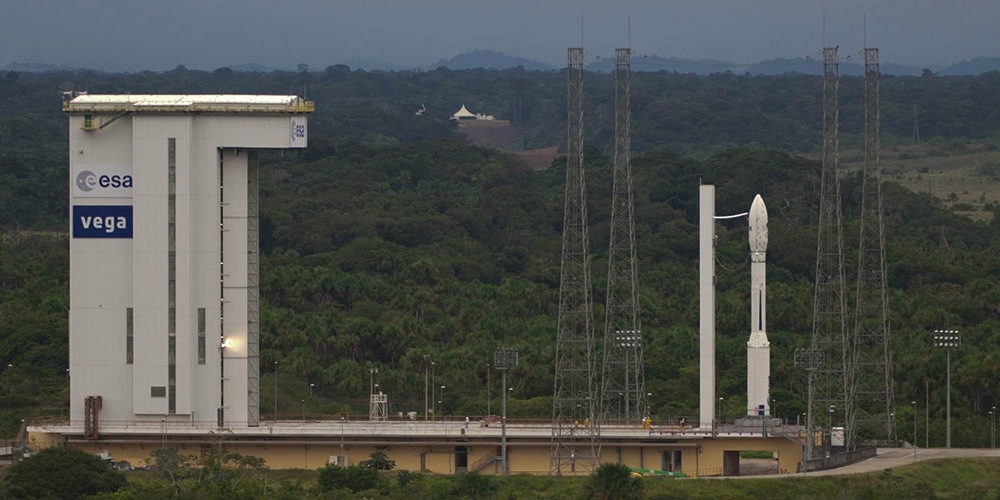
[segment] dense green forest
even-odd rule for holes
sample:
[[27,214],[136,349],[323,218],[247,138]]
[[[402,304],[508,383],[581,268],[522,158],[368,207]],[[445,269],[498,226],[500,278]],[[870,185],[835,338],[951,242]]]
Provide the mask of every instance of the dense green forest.
[[[462,104],[525,127],[524,148],[565,143],[565,72],[501,71],[363,72],[335,65],[320,72],[237,73],[230,70],[124,74],[80,73],[0,74],[0,437],[13,434],[21,418],[66,413],[67,218],[66,119],[60,110],[59,91],[85,89],[93,93],[299,93],[316,101],[307,151],[265,155],[261,178],[262,414],[295,415],[304,410],[315,415],[366,414],[370,378],[390,395],[391,412],[423,409],[425,355],[430,357],[440,413],[456,416],[479,415],[499,406],[499,384],[486,368],[497,345],[518,347],[522,363],[510,373],[512,416],[544,419],[551,415],[563,205],[564,159],[543,170],[531,170],[511,153],[468,144],[446,118]],[[697,215],[699,182],[716,184],[718,214],[745,212],[756,193],[762,194],[770,212],[768,332],[771,343],[773,404],[776,415],[793,420],[805,410],[805,376],[793,363],[794,348],[808,345],[811,328],[820,164],[805,157],[820,145],[820,80],[815,77],[637,73],[633,76],[635,205],[647,387],[655,421],[698,416]],[[920,437],[927,426],[931,446],[944,444],[945,353],[931,346],[932,329],[961,329],[963,346],[952,355],[954,441],[957,446],[986,446],[1000,378],[1000,291],[1000,226],[956,216],[943,201],[887,183],[884,188],[891,299],[897,426],[901,438],[914,433],[913,401],[918,401]],[[917,108],[922,138],[944,144],[976,140],[990,144],[1000,135],[1000,73],[972,77],[885,77],[882,89],[883,145],[909,142]],[[718,224],[717,367],[723,417],[731,419],[744,413],[749,275],[746,221],[733,220]],[[610,214],[613,94],[608,75],[587,73],[586,156],[596,323],[601,326]],[[842,78],[843,145],[856,141],[861,128],[861,81]],[[843,184],[848,262],[856,246],[859,178],[847,175]],[[413,113],[423,103],[431,111],[420,117]]]

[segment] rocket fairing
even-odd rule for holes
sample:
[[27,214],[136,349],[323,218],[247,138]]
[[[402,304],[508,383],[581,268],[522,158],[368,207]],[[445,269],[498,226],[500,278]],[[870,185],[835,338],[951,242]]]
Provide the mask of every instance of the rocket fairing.
[[768,229],[767,231],[768,217],[766,207],[761,196],[757,194],[754,199],[749,210],[749,242],[753,261],[758,261],[756,253],[760,253],[759,261],[763,262],[768,243]]
[[767,211],[762,198],[759,194],[753,200],[749,213],[749,239],[751,263],[751,333],[750,346],[767,346],[766,329],[766,253],[768,241],[768,232],[767,228],[768,218]]
[[769,344],[766,333],[766,253],[768,241],[768,233],[767,229],[768,215],[762,197],[758,194],[753,200],[748,214],[749,224],[748,228],[751,266],[751,321],[750,336],[747,346],[747,381],[748,415],[770,415],[769,392]]

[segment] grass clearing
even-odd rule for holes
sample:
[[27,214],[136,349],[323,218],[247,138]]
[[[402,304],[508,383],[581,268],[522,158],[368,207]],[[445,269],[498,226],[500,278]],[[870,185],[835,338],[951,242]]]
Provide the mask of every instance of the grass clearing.
[[[1000,205],[1000,151],[993,144],[973,143],[957,144],[919,144],[884,148],[880,150],[883,180],[896,182],[913,192],[928,192],[942,200],[956,212],[977,220],[992,220],[992,208]],[[841,152],[841,167],[847,171],[856,171],[864,166],[864,151],[855,149]]]

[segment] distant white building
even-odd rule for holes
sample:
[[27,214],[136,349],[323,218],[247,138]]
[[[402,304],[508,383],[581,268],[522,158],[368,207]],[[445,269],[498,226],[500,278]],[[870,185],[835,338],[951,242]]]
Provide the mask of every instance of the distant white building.
[[475,113],[475,114],[469,111],[464,104],[463,104],[459,110],[450,117],[451,120],[461,121],[470,120],[495,120],[495,117],[492,115],[488,115]]
[[70,305],[69,318],[71,427],[83,426],[85,437],[97,437],[101,422],[128,425],[141,422],[183,422],[201,426],[236,427],[256,426],[259,422],[258,183],[258,149],[304,148],[307,144],[307,115],[314,105],[295,96],[212,95],[68,95],[62,105],[69,118],[71,234],[70,245]]

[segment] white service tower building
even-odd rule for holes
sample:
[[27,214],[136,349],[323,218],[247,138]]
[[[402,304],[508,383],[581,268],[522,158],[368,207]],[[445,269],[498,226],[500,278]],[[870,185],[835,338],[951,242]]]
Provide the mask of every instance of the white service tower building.
[[197,426],[240,427],[259,425],[258,310],[258,149],[304,148],[307,144],[307,115],[314,105],[295,96],[228,95],[70,95],[62,105],[69,118],[69,160],[71,221],[69,330],[72,426],[83,426],[85,437],[97,437],[101,424],[126,425],[143,422],[188,422]]

